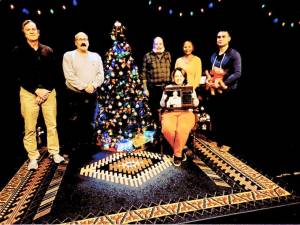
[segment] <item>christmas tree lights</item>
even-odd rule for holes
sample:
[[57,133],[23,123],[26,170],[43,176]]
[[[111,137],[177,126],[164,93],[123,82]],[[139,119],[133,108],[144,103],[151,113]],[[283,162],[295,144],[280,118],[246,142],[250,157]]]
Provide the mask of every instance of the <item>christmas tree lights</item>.
[[139,77],[138,70],[131,53],[131,48],[126,40],[125,33],[125,28],[120,22],[116,21],[111,32],[112,46],[106,53],[106,60],[104,61],[105,79],[100,89],[98,102],[99,104],[96,120],[96,127],[98,135],[98,143],[104,150],[121,151],[131,151],[149,141],[147,130],[154,130],[155,126],[148,104],[148,99],[143,92],[143,84]]

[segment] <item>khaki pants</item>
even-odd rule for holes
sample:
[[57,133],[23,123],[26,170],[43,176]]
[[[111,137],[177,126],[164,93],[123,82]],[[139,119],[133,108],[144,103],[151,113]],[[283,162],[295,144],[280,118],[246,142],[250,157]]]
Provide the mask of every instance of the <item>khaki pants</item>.
[[57,125],[56,121],[57,113],[56,92],[54,88],[50,94],[46,101],[39,105],[36,102],[36,95],[35,95],[21,87],[20,89],[20,93],[21,113],[24,119],[24,132],[25,132],[23,140],[24,146],[28,154],[29,159],[38,159],[40,155],[37,146],[36,127],[40,109],[42,109],[43,116],[47,130],[47,145],[49,154],[54,154],[59,153],[59,143],[57,129]]
[[194,127],[195,123],[195,117],[193,113],[194,112],[186,111],[180,111],[178,112],[167,112],[163,113],[162,118],[162,132],[164,136],[167,140],[171,146],[174,152],[174,155],[178,157],[182,157],[182,151],[184,147],[186,144],[189,134],[192,128]]

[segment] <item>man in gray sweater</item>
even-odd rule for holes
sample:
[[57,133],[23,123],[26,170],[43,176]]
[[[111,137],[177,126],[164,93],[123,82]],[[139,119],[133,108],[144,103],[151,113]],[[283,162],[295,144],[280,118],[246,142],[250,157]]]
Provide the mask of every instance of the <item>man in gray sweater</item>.
[[74,149],[77,144],[91,144],[91,139],[93,136],[93,120],[97,97],[97,88],[104,82],[104,75],[102,59],[98,53],[89,51],[89,42],[88,37],[84,32],[80,32],[75,35],[75,44],[77,48],[76,50],[66,52],[63,57],[63,70],[66,81],[68,105],[68,115],[67,117],[71,126],[68,126],[70,129],[66,136],[70,140],[65,140],[65,143]]

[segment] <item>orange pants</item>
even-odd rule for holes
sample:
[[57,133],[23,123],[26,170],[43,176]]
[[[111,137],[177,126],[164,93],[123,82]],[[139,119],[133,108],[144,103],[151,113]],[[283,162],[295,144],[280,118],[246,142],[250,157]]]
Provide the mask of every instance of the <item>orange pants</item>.
[[176,157],[182,157],[182,151],[184,147],[185,146],[191,130],[194,127],[195,123],[195,116],[193,112],[187,111],[179,111],[175,112],[166,112],[162,114],[162,132],[164,136],[168,142],[171,146]]

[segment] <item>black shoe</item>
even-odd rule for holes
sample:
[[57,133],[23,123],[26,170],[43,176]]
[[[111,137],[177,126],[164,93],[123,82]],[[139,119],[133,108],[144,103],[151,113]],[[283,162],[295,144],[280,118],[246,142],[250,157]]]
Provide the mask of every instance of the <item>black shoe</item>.
[[193,160],[195,156],[193,151],[191,149],[187,148],[188,149],[184,149],[183,152],[183,160],[181,161],[192,160]]
[[187,156],[186,152],[189,150],[187,146],[185,146],[182,151],[182,161],[186,161],[187,160]]
[[182,157],[176,157],[174,154],[173,158],[173,162],[174,166],[178,167],[181,166],[182,161]]
[[187,161],[187,156],[185,152],[183,152],[182,155],[182,160],[183,162]]

